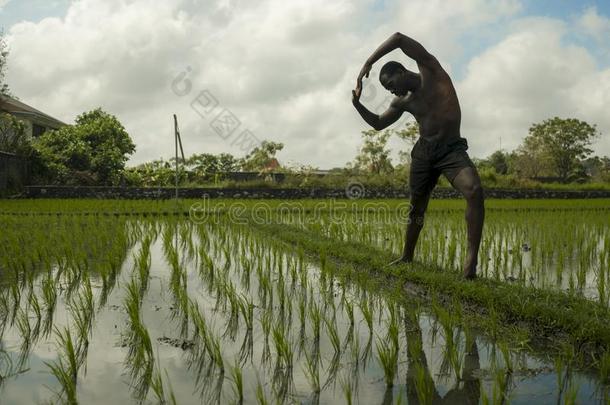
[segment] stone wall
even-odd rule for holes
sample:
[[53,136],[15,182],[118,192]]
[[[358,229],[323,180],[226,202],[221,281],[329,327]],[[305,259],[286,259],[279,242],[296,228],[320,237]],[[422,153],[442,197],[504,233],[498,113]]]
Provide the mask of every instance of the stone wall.
[[[22,198],[79,198],[102,199],[169,199],[175,197],[175,189],[171,188],[97,187],[36,186],[26,186]],[[345,189],[301,189],[257,188],[244,189],[234,188],[180,188],[179,193],[180,198],[202,198],[206,196],[210,198],[251,198],[286,199],[309,198],[347,198]],[[610,198],[610,190],[584,190],[580,191],[492,189],[487,188],[485,192],[486,198],[501,198],[505,199],[528,198]],[[408,198],[409,194],[407,190],[393,189],[382,189],[364,188],[362,198]],[[461,198],[460,194],[453,189],[437,187],[433,192],[432,198]]]

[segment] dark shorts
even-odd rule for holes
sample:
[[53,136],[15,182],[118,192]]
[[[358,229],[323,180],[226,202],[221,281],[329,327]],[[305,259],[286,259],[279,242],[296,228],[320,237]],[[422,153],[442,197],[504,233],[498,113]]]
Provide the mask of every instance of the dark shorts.
[[448,143],[446,141],[441,142],[432,138],[424,138],[420,136],[418,140],[415,144],[411,152],[412,159],[409,178],[409,187],[411,195],[418,194],[418,195],[430,193],[435,186],[442,173],[452,184],[454,179],[462,168],[467,167],[471,167],[476,168],[466,152],[468,148],[467,140],[461,137],[455,141]]

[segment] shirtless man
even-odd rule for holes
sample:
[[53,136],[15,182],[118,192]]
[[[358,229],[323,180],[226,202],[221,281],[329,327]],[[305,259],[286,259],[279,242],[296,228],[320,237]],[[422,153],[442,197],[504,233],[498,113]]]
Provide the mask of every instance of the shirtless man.
[[[397,32],[391,36],[377,48],[363,66],[357,80],[356,89],[352,91],[352,103],[364,120],[376,130],[382,130],[397,121],[404,111],[411,113],[418,123],[420,135],[411,152],[412,161],[409,178],[410,200],[411,204],[402,257],[391,263],[412,262],[418,237],[423,226],[424,216],[432,190],[436,185],[440,174],[444,175],[456,190],[463,195],[467,203],[465,216],[468,234],[468,247],[463,269],[465,278],[476,278],[476,266],[484,219],[484,197],[479,175],[466,150],[468,146],[466,139],[461,137],[460,130],[461,112],[457,96],[451,80],[436,58],[414,39]],[[369,76],[372,65],[382,57],[399,47],[406,55],[416,61],[420,74],[410,71],[398,62],[388,62],[381,69],[379,79],[384,88],[396,96],[387,110],[380,115],[374,114],[361,104],[362,79]]]

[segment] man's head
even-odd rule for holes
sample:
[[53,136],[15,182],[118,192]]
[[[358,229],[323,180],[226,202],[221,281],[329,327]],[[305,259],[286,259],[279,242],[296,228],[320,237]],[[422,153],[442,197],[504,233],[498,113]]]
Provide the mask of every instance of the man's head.
[[421,83],[419,75],[406,69],[403,65],[395,61],[388,61],[382,68],[380,72],[379,79],[382,85],[393,94],[400,96],[405,96],[409,91],[413,91],[417,89]]

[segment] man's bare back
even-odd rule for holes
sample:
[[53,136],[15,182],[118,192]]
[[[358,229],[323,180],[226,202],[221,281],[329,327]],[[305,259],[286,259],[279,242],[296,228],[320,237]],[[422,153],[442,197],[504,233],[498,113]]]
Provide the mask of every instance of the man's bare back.
[[[404,112],[409,112],[414,116],[419,125],[420,136],[411,153],[412,160],[410,169],[409,186],[411,194],[411,208],[405,239],[403,254],[397,261],[411,262],[430,196],[440,174],[445,175],[454,188],[461,192],[467,201],[466,218],[468,229],[468,248],[464,260],[464,273],[467,278],[474,278],[476,274],[476,267],[484,217],[484,198],[479,176],[475,166],[465,152],[468,147],[466,139],[461,137],[460,130],[461,110],[455,89],[449,76],[437,59],[426,50],[420,43],[402,34],[397,32],[377,48],[362,68],[357,80],[356,89],[352,91],[352,103],[364,120],[376,130],[382,130],[397,121]],[[381,70],[379,79],[384,88],[396,96],[386,111],[379,115],[373,113],[361,104],[362,79],[368,76],[374,63],[389,52],[397,48],[416,61],[420,74],[412,72],[397,62],[387,62]]]

